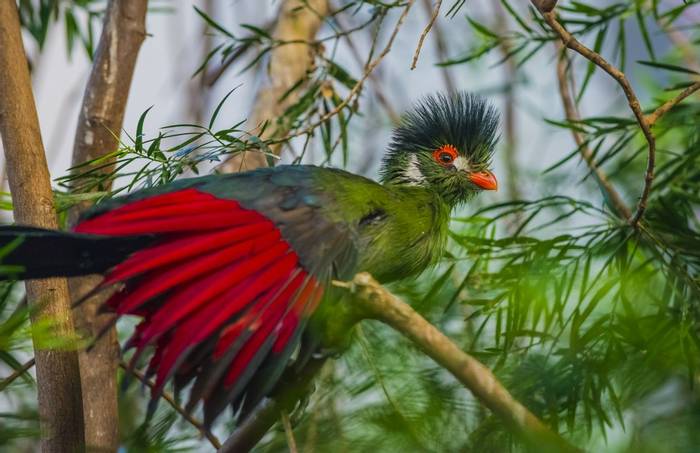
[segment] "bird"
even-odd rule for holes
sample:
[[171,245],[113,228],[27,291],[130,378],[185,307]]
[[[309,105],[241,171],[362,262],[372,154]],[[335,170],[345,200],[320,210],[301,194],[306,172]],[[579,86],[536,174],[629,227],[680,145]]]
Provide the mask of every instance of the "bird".
[[186,178],[105,200],[86,211],[73,231],[57,231],[17,225],[0,227],[0,246],[8,247],[1,263],[18,267],[17,280],[96,274],[105,276],[93,292],[109,289],[113,292],[102,308],[117,315],[141,318],[123,349],[133,349],[132,364],[149,353],[146,376],[155,377],[153,399],[172,381],[178,391],[189,386],[188,411],[202,404],[206,426],[210,426],[226,407],[249,408],[268,395],[293,360],[298,360],[302,339],[314,336],[310,325],[333,316],[333,310],[316,310],[333,303],[332,280],[349,280],[360,271],[369,272],[382,284],[415,276],[438,262],[446,247],[450,213],[481,192],[498,189],[491,165],[498,138],[499,118],[497,110],[476,94],[460,92],[427,95],[416,102],[396,125],[381,164],[379,182],[339,169],[306,165],[282,165],[245,172]]

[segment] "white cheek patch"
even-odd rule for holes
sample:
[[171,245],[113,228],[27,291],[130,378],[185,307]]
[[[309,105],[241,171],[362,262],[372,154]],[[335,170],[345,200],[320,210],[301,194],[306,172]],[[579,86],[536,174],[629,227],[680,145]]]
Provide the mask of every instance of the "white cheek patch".
[[425,178],[420,169],[417,157],[415,154],[412,154],[409,159],[408,164],[406,168],[403,173],[404,179],[411,185],[421,185],[425,182]]
[[469,171],[471,170],[471,166],[469,160],[463,156],[458,156],[453,162],[452,164],[457,170],[462,171]]

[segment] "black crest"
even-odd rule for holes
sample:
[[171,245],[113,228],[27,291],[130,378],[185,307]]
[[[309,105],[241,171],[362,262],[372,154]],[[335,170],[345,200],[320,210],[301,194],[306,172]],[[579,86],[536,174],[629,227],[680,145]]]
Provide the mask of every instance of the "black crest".
[[498,139],[499,116],[497,110],[479,96],[464,92],[448,94],[441,93],[424,97],[410,110],[402,118],[400,125],[395,129],[389,148],[391,154],[404,151],[434,150],[444,145],[453,145],[461,153],[468,157],[474,164],[487,166],[491,158],[494,146]]

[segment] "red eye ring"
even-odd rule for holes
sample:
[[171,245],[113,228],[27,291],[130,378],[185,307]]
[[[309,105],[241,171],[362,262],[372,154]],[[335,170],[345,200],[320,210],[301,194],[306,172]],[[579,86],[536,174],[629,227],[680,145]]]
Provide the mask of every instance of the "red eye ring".
[[433,152],[433,157],[438,164],[445,166],[450,165],[458,156],[458,152],[456,148],[452,145],[447,144],[442,146]]

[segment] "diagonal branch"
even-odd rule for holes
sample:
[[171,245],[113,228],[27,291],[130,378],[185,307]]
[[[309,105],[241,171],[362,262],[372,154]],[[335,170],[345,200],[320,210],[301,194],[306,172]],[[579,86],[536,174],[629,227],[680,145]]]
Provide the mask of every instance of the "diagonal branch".
[[628,103],[647,142],[648,146],[647,164],[645,174],[643,187],[635,214],[628,220],[635,229],[645,212],[654,177],[656,154],[656,144],[654,135],[651,130],[650,124],[646,120],[639,101],[625,74],[607,61],[601,55],[582,44],[559,23],[553,10],[556,5],[556,1],[543,1],[531,0],[541,13],[544,20],[559,37],[564,46],[578,53],[599,67],[611,76],[621,87],[627,99]]
[[464,352],[448,338],[408,305],[392,294],[366,273],[359,273],[350,283],[334,281],[334,285],[349,288],[356,296],[353,302],[362,313],[364,318],[378,320],[390,326],[409,339],[420,349],[444,368],[449,371],[488,408],[492,411],[515,433],[521,435],[526,442],[540,451],[575,452],[580,451],[554,432],[512,396],[487,367],[473,357]]

